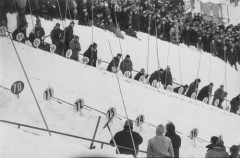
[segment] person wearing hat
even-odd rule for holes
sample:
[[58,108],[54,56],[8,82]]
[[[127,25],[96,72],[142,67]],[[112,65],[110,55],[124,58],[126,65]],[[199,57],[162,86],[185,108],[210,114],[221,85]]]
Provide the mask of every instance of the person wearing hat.
[[147,152],[147,158],[162,157],[174,157],[174,153],[172,144],[171,139],[166,136],[162,135],[164,134],[166,130],[164,125],[161,124],[156,127],[156,136],[153,137],[149,139],[148,143]]
[[[70,25],[69,26],[65,28],[64,33],[65,33],[64,36],[65,40],[64,38],[64,43],[66,48],[65,52],[66,51],[69,49],[69,43],[73,38],[74,37],[73,34],[73,28],[75,23],[73,22],[75,21],[71,21]],[[65,57],[65,54],[64,55]]]
[[79,41],[79,36],[74,36],[74,39],[70,41],[69,46],[69,50],[70,48],[72,50],[72,54],[70,58],[76,61],[80,60],[79,59],[79,55],[77,54],[81,51],[81,47]]
[[183,95],[184,95],[188,88],[188,85],[187,84],[183,86],[184,85],[182,85],[173,89],[173,92],[178,93],[179,93],[179,90],[182,86],[183,88],[182,96]]
[[142,75],[143,77],[144,75],[145,79],[149,76],[146,74],[145,73],[145,69],[142,68],[140,71],[141,72],[139,72],[135,75],[134,80],[140,81],[139,80]]
[[167,124],[166,127],[166,131],[165,136],[169,137],[171,139],[174,153],[174,158],[179,158],[179,149],[181,146],[181,138],[177,133],[176,135],[175,129],[175,125],[171,122]]
[[211,83],[208,85],[203,87],[199,92],[197,98],[199,101],[203,101],[203,99],[207,97],[209,101],[210,96],[211,98],[212,93],[212,89],[214,85],[215,84]]
[[213,102],[212,100],[212,105],[216,106],[214,105],[214,104],[217,99],[219,99],[219,104],[217,106],[218,107],[222,109],[223,109],[222,105],[221,105],[224,100],[224,98],[225,98],[227,94],[224,90],[224,86],[222,84],[214,93]]
[[[120,154],[133,155],[135,157],[136,157],[133,144],[132,139],[133,136],[134,146],[135,144],[136,153],[138,153],[139,146],[143,141],[143,139],[140,134],[134,131],[133,130],[133,121],[131,120],[126,120],[125,123],[124,128],[123,130],[118,132],[114,135],[114,139],[117,145],[129,148],[131,148],[129,149],[125,149],[125,148],[118,147]],[[114,145],[113,139],[111,139],[110,142],[110,144]],[[131,137],[130,133],[130,129],[132,133],[132,137]],[[132,149],[133,150],[129,150],[131,149]]]
[[107,71],[115,73],[117,73],[118,66],[122,55],[121,54],[117,54],[117,56],[112,59],[107,68]]
[[64,33],[63,30],[60,29],[60,24],[58,23],[57,22],[50,34],[51,40],[52,40],[52,44],[54,44],[61,39],[61,36],[62,38]]
[[[121,70],[123,74],[127,71],[128,71],[132,72],[133,68],[133,66],[132,62],[130,58],[130,55],[126,55],[125,59],[121,62],[120,66],[120,70]],[[129,78],[133,77],[132,76],[132,74],[131,74]]]
[[229,154],[225,151],[227,150],[225,149],[223,140],[219,139],[220,140],[217,140],[216,144],[212,147],[213,148],[209,150],[206,154],[205,158],[229,158]]
[[215,146],[216,142],[220,139],[216,136],[212,136],[210,142],[210,144],[206,146],[207,150],[207,152],[211,150],[213,150],[211,149]]
[[195,81],[191,83],[188,90],[186,94],[186,96],[191,98],[191,96],[193,93],[197,93],[199,84],[200,84],[201,80],[199,79],[195,79]]

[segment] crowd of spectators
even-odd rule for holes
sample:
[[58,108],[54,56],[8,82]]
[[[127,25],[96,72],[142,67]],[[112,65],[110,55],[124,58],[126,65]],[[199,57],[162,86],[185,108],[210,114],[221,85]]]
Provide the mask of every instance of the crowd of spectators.
[[[200,13],[185,12],[185,5],[183,0],[93,0],[42,0],[30,1],[31,5],[29,5],[27,0],[20,0],[22,1],[14,0],[10,1],[4,0],[6,6],[8,6],[10,11],[19,11],[24,9],[27,14],[30,13],[37,16],[43,17],[50,20],[54,18],[62,18],[60,19],[68,18],[78,20],[78,24],[90,26],[93,24],[96,26],[115,33],[119,38],[125,38],[120,31],[125,31],[127,35],[136,37],[136,32],[139,31],[151,34],[162,40],[168,41],[176,44],[183,43],[189,46],[195,46],[201,50],[202,50],[229,62],[237,71],[237,66],[236,64],[240,62],[240,24],[235,26],[231,25],[226,26],[220,18],[218,24],[204,20]],[[6,13],[7,8],[3,8],[2,12],[4,18]]]
[[[95,1],[92,5],[90,0],[68,0],[69,10],[68,18],[79,19],[79,24],[84,25],[95,25],[116,33],[118,37],[123,37],[118,29],[125,31],[128,35],[136,36],[135,31],[140,31],[155,35],[159,38],[177,44],[181,42],[186,44],[195,46],[199,49],[210,53],[224,59],[224,51],[230,64],[236,66],[236,62],[239,61],[240,37],[238,31],[240,31],[240,25],[236,26],[229,26],[225,27],[223,23],[219,24],[214,24],[203,19],[200,14],[185,14],[183,1],[174,0],[166,1],[162,0],[154,1],[131,1],[127,0],[119,1]],[[150,154],[167,157],[179,157],[179,149],[181,146],[181,138],[175,133],[175,125],[171,123],[166,126],[160,124],[156,129],[156,136],[149,140],[147,150],[149,158],[154,156]],[[60,23],[56,24],[51,32],[50,36],[53,44],[57,45],[55,53],[64,56],[69,48],[72,52],[71,59],[79,61],[78,53],[82,50],[79,41],[79,37],[74,35],[73,28],[75,24],[73,20],[64,30],[60,30]],[[23,40],[29,40],[33,45],[36,38],[40,39],[39,49],[49,50],[44,40],[45,36],[45,32],[41,25],[41,20],[37,18],[34,29],[27,38],[26,32],[28,24],[24,14],[29,11],[28,5],[20,2],[25,2],[23,1],[14,1],[14,8],[18,11],[17,20],[17,28],[12,34],[14,40],[17,40],[17,35],[20,31],[24,36]],[[200,101],[207,97],[209,101],[212,94],[213,82],[205,86],[198,92],[198,87],[201,81],[197,79],[189,85],[177,87],[172,91],[178,93],[180,88],[184,88],[182,93],[191,98],[193,93],[198,93],[197,99]],[[162,83],[164,89],[167,89],[168,85],[172,85],[172,76],[169,65],[165,70],[161,69],[154,72],[150,76],[146,75],[144,68],[133,78],[138,81],[143,75],[145,79],[149,78],[150,85],[155,80]],[[133,148],[129,134],[129,131],[133,132],[133,137],[137,150],[142,141],[142,137],[137,133],[133,131],[133,123],[126,122],[123,131],[117,133],[114,137],[118,145],[126,146],[130,148]],[[40,7],[36,10],[32,5],[31,10],[33,13],[51,20],[53,18],[58,18],[56,0],[44,1],[39,0]],[[128,54],[121,63],[120,62],[121,54],[117,54],[112,60],[108,66],[107,70],[116,74],[119,65],[123,74],[128,71],[133,72],[133,64]],[[205,158],[212,157],[229,156],[224,146],[224,142],[217,137],[212,137],[211,144],[207,146],[208,150]],[[97,57],[97,43],[92,43],[83,55],[89,59],[87,64],[96,67]],[[223,89],[223,84],[215,92],[212,104],[215,105],[215,100],[219,99],[218,107],[222,108],[222,103],[227,94]],[[240,105],[240,94],[231,100],[230,104],[232,113],[237,113]],[[239,147],[235,145],[230,148],[231,158],[238,156]],[[3,13],[7,12],[1,10],[1,25],[6,26],[7,20]],[[120,153],[136,156],[134,152],[129,150],[119,149]],[[59,0],[61,10],[61,4],[66,4],[61,0]],[[47,10],[42,6],[47,2]],[[128,77],[132,79],[132,72]],[[125,138],[123,142],[122,136]],[[110,143],[113,144],[113,139]],[[13,5],[12,2],[9,6]]]
[[[238,34],[234,40],[226,39],[221,46],[222,50],[218,50],[218,44],[220,39],[218,35],[224,36],[225,33],[228,34],[234,33],[230,26],[227,27],[227,32],[225,32],[225,26],[222,24],[218,26],[209,22],[204,23],[200,14],[195,14],[193,18],[190,14],[184,14],[183,11],[184,5],[183,1],[169,0],[171,1],[127,1],[94,1],[94,5],[90,3],[93,1],[84,1],[72,0],[67,2],[70,8],[72,7],[76,9],[73,13],[71,8],[69,11],[69,16],[76,18],[87,16],[89,20],[84,23],[79,18],[79,24],[87,24],[88,22],[92,23],[90,18],[93,17],[94,21],[94,24],[101,24],[98,26],[103,27],[110,26],[96,22],[107,20],[104,18],[111,19],[112,25],[114,28],[117,21],[121,30],[127,30],[131,25],[131,30],[143,31],[152,34],[156,34],[159,38],[175,43],[182,41],[188,45],[196,45],[200,49],[207,51],[209,50],[213,55],[217,55],[222,58],[224,57],[224,52],[226,52],[230,64],[235,65],[238,58],[235,54],[239,54],[239,42],[240,35]],[[57,22],[50,34],[51,42],[56,45],[55,53],[62,56],[66,56],[66,52],[71,48],[71,54],[70,58],[76,61],[79,61],[79,52],[81,51],[81,47],[78,36],[74,35],[73,28],[75,24],[73,20],[64,30],[60,30],[60,24]],[[11,34],[15,41],[19,32],[23,33],[24,37],[22,41],[29,40],[35,48],[34,41],[36,38],[40,39],[40,44],[38,48],[49,51],[51,45],[44,42],[45,36],[45,32],[41,24],[41,20],[37,17],[34,29],[33,29],[28,38],[26,32],[28,25],[25,15],[28,9],[30,10],[27,6],[28,0],[24,6],[24,0],[20,1],[12,1],[16,3],[11,3],[18,12],[17,19],[17,29]],[[165,70],[161,69],[157,70],[151,74],[149,79],[143,68],[133,79],[138,80],[142,77],[146,80],[148,80],[150,85],[153,85],[153,81],[161,83],[166,90],[169,85],[173,85],[172,76],[169,65]],[[179,93],[179,89],[183,87],[183,92],[180,93],[191,98],[194,92],[198,100],[202,101],[206,98],[208,99],[207,104],[209,102],[212,92],[213,83],[204,87],[198,92],[198,86],[201,81],[199,78],[189,85],[187,85],[174,88],[173,91]],[[120,64],[120,69],[124,75],[126,72],[130,72],[129,78],[132,78],[133,64],[130,58],[130,55],[126,55],[125,59],[120,63],[121,55],[120,53],[109,63],[107,70],[111,72],[116,73]],[[89,60],[87,64],[96,67],[97,59],[97,43],[92,43],[82,56],[89,58]],[[214,98],[212,104],[215,105],[215,101],[219,99],[218,107],[223,109],[221,104],[227,95],[227,93],[223,91],[223,85],[214,94]],[[235,101],[231,102],[231,112],[237,113],[240,104],[237,96]],[[47,14],[51,18],[57,18],[57,14],[52,15],[49,11]],[[31,11],[36,13],[35,9],[31,7]],[[59,5],[63,4],[63,1],[59,0]],[[51,6],[56,9],[56,5],[51,4]],[[139,22],[135,27],[134,22]],[[79,13],[78,16],[74,16],[75,13]],[[208,27],[207,32],[203,28]],[[45,13],[44,8],[41,12]],[[44,2],[40,1],[38,2],[41,4]],[[193,29],[190,27],[196,27]]]

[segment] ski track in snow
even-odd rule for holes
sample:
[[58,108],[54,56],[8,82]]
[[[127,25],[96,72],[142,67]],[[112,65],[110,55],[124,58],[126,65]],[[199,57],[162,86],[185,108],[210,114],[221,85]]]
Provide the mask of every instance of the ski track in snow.
[[[86,104],[99,110],[106,112],[109,107],[116,107],[118,114],[125,116],[125,115],[115,75],[100,69],[96,69],[70,60],[65,59],[57,55],[41,51],[15,42],[15,44],[22,60],[47,122],[50,129],[90,138],[92,138],[99,114],[102,117],[96,139],[108,142],[110,139],[110,135],[108,131],[101,128],[107,120],[105,116],[94,111],[83,110],[84,117],[73,111],[73,107],[63,103],[61,104],[53,100],[47,102],[43,100],[43,91],[50,86],[54,88],[54,96],[73,104],[78,98],[83,98]],[[187,136],[192,128],[198,127],[199,131],[199,137],[208,141],[212,135],[218,135],[222,134],[226,146],[239,143],[240,139],[239,135],[240,129],[236,124],[240,122],[240,117],[219,109],[188,98],[159,89],[158,90],[142,83],[127,79],[119,75],[121,87],[129,118],[134,119],[140,114],[144,114],[147,122],[156,125],[160,123],[166,124],[169,120],[174,122],[177,130],[181,132],[182,144],[180,151],[181,156],[186,157],[204,157],[206,151],[205,147],[207,143],[195,142],[191,141]],[[0,38],[1,50],[8,50],[6,51],[1,51],[0,74],[0,85],[10,88],[13,82],[20,80],[25,83],[25,89],[20,95],[20,100],[9,91],[0,88],[0,119],[18,122],[45,128],[34,100],[13,48],[10,40],[5,38]],[[147,45],[146,34],[138,33],[140,40],[126,36],[125,40],[121,40],[124,56],[129,53],[133,61],[134,69],[138,70],[146,65]],[[188,48],[184,45],[180,45],[179,49],[181,54],[182,62],[182,68],[183,84],[192,82],[196,78],[198,60],[199,54],[194,47]],[[106,61],[111,61],[111,56],[107,40],[109,39],[115,54],[120,52],[118,40],[112,33],[107,33],[99,28],[94,28],[94,40],[98,45],[98,56]],[[224,68],[224,64],[220,59],[212,57],[211,77],[211,81],[215,83],[214,92],[223,82]],[[230,98],[238,94],[239,86],[238,80],[240,76],[235,70],[228,65],[227,70],[228,77],[227,82],[228,93]],[[75,25],[74,32],[79,36],[82,49],[82,53],[86,50],[91,42],[91,28]],[[170,44],[170,58],[169,62],[173,76],[180,82],[178,58],[178,46]],[[199,76],[202,80],[200,88],[209,83],[209,53],[203,53]],[[142,132],[136,127],[133,128],[143,136],[144,141],[139,150],[146,150],[148,139],[155,135],[155,128],[144,123]],[[155,37],[150,37],[150,57],[149,74],[157,69],[157,65],[155,49]],[[168,42],[158,41],[160,61],[161,67],[167,67]],[[122,129],[125,119],[121,121],[116,117],[111,125],[113,133]],[[41,20],[47,36],[57,21],[47,21]],[[15,27],[15,15],[8,14],[9,22],[9,28],[12,32]],[[4,153],[4,149],[10,149],[12,144],[4,143],[3,148],[0,148],[0,153]],[[116,149],[104,145],[104,149],[114,153]],[[6,133],[1,133],[1,138],[5,143],[7,140]],[[48,134],[34,130],[42,137]],[[81,144],[88,147],[90,142],[82,141]],[[76,141],[80,141],[73,139],[70,140],[65,137],[61,137],[69,142]],[[96,148],[100,148],[100,144],[95,144]],[[139,153],[139,156],[145,156],[145,154]],[[30,16],[27,16],[28,21],[30,22]],[[29,25],[28,32],[32,29]],[[29,132],[33,129],[25,129]],[[107,67],[104,64],[102,68]]]

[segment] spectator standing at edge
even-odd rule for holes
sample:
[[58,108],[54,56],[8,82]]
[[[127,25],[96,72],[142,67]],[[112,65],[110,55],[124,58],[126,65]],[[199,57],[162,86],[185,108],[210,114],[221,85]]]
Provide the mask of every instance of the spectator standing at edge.
[[133,66],[131,59],[130,60],[130,55],[126,55],[125,59],[121,62],[120,66],[120,70],[121,70],[123,74],[127,71],[130,71],[131,73],[131,74],[129,78],[132,78],[132,74]]
[[212,105],[216,106],[214,105],[214,104],[217,99],[219,99],[219,104],[217,106],[218,107],[222,109],[223,109],[222,105],[221,105],[224,100],[224,98],[225,98],[227,94],[228,93],[224,92],[224,86],[222,85],[221,84],[220,88],[217,89],[214,93],[213,102],[212,100]]
[[89,61],[87,64],[88,65],[95,67],[96,67],[97,55],[97,45],[98,44],[94,43],[90,45],[88,49],[88,51],[87,49],[83,55],[84,57],[88,57]]
[[24,43],[27,38],[26,34],[26,30],[28,26],[28,25],[25,15],[25,8],[22,8],[19,12],[17,16],[17,28],[12,34],[14,40],[17,40],[16,37],[18,33],[23,33],[24,37],[24,39],[20,42],[23,42]]
[[152,137],[148,142],[147,153],[147,158],[151,158],[158,157],[165,158],[169,157],[173,158],[174,157],[174,153],[172,144],[171,139],[163,135],[165,132],[165,126],[161,124],[157,126],[156,131],[156,136]]
[[52,44],[54,44],[58,41],[59,41],[61,36],[63,36],[63,32],[64,34],[63,30],[60,29],[60,24],[58,23],[57,22],[50,34],[51,40],[52,40]]
[[169,137],[171,140],[173,148],[174,154],[174,158],[179,158],[179,149],[181,146],[181,140],[180,136],[176,134],[175,129],[175,125],[172,123],[170,123],[166,125],[166,131],[165,136]]
[[214,146],[214,147],[207,152],[205,158],[229,158],[229,154],[225,151],[227,150],[225,149],[223,140],[219,139]]
[[69,50],[70,48],[72,50],[72,54],[70,58],[76,61],[80,60],[79,59],[79,55],[77,54],[81,51],[81,47],[79,41],[79,36],[74,36],[74,39],[70,41],[69,46]]
[[197,94],[198,87],[201,81],[200,79],[195,79],[195,81],[191,83],[188,90],[186,94],[187,97],[191,97],[191,96],[195,91]]
[[235,113],[236,114],[239,108],[240,104],[240,94],[238,95],[231,100],[230,103],[231,107],[230,112]]
[[107,68],[107,71],[115,73],[117,73],[118,66],[122,55],[121,54],[117,54],[117,56],[112,59]]
[[[73,28],[75,24],[73,20],[68,27],[66,27],[64,31],[65,35],[64,34],[65,41],[64,42],[66,50],[64,51],[66,52],[69,48],[69,43],[73,38],[74,37],[73,34]],[[65,57],[65,53],[64,54]]]
[[171,67],[167,66],[163,74],[163,80],[161,80],[162,83],[164,87],[164,89],[166,89],[168,85],[172,85],[172,75],[170,69],[170,68]]
[[208,99],[208,103],[210,98],[211,97],[213,85],[213,83],[210,83],[210,84],[202,88],[199,92],[197,98],[199,101],[203,101],[203,100],[206,96]]
[[[136,157],[133,145],[132,139],[130,134],[130,130],[131,130],[135,147],[137,151],[136,152],[138,153],[139,146],[143,141],[143,139],[139,133],[133,131],[133,122],[130,120],[126,120],[125,123],[124,128],[123,130],[118,132],[114,135],[114,139],[116,143],[116,145],[124,146],[125,147],[130,148],[133,150],[126,149],[119,147],[118,147],[120,154],[133,155],[135,157]],[[111,139],[110,144],[114,145],[113,140],[112,141]]]

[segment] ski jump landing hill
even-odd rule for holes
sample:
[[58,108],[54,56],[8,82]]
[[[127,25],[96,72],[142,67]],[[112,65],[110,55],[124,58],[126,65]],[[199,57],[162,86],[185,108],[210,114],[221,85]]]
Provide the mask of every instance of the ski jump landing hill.
[[[92,138],[98,116],[103,116],[95,139],[107,142],[112,138],[106,129],[101,128],[107,120],[105,116],[101,113],[94,111],[83,110],[83,117],[74,111],[73,107],[63,102],[56,102],[55,100],[47,101],[43,101],[43,92],[49,87],[53,87],[55,97],[72,104],[79,98],[83,98],[86,104],[95,109],[105,112],[111,107],[115,107],[118,115],[125,116],[123,105],[117,83],[116,75],[103,70],[104,66],[100,68],[93,68],[71,60],[33,48],[17,42],[14,42],[27,73],[46,120],[50,129],[85,137]],[[165,124],[169,121],[174,122],[182,138],[182,145],[180,152],[183,157],[203,157],[206,151],[205,147],[207,142],[201,140],[209,140],[212,135],[222,135],[226,146],[230,147],[231,145],[240,143],[240,138],[239,134],[240,130],[239,125],[240,117],[223,110],[217,108],[162,89],[156,89],[150,86],[124,77],[119,75],[119,80],[129,118],[135,120],[139,114],[143,114],[147,123],[143,124],[141,132],[139,128],[135,127],[133,128],[143,136],[144,141],[139,150],[146,150],[148,139],[155,135],[155,127],[148,124],[157,125],[161,123]],[[38,127],[45,128],[25,77],[15,53],[10,38],[0,38],[1,47],[0,78],[0,85],[10,88],[13,82],[20,80],[24,82],[25,87],[18,100],[10,91],[0,88],[0,119],[37,126]],[[182,80],[183,84],[192,82],[196,77],[199,55],[195,48],[188,48],[184,45],[177,46],[158,40],[159,56],[161,67],[171,66],[172,72],[177,81],[180,81],[179,76],[178,52],[181,52]],[[139,69],[146,66],[147,44],[147,35],[139,33],[138,36],[141,40],[126,36],[121,42],[124,56],[130,53],[135,69]],[[199,76],[202,80],[201,86],[209,84],[209,57],[211,57],[211,81],[215,83],[214,91],[223,81],[225,65],[220,59],[212,57],[207,53],[203,53]],[[104,60],[109,61],[112,59],[108,44],[109,39],[116,54],[120,52],[118,39],[111,33],[94,27],[94,40],[98,45],[98,56]],[[0,126],[8,130],[0,133],[4,143],[0,149],[0,153],[7,158],[8,153],[28,154],[28,150],[14,151],[12,149],[17,147],[24,139],[28,139],[29,147],[33,148],[31,142],[26,136],[15,138],[16,144],[9,143],[8,139],[9,133],[17,131],[2,125]],[[227,85],[229,96],[234,97],[238,92],[239,83],[237,82],[240,76],[234,69],[227,65]],[[91,28],[76,25],[74,29],[75,34],[79,35],[82,50],[86,50],[91,43]],[[149,73],[157,69],[156,50],[154,37],[150,37],[150,58]],[[43,150],[47,148],[48,144],[45,138],[47,134],[35,130],[27,129],[23,130],[37,134],[39,142],[39,147]],[[113,134],[122,129],[125,119],[120,116],[121,120],[115,117],[111,126]],[[81,144],[85,147],[89,147],[89,142],[81,142],[63,137],[58,138],[65,140],[63,144]],[[194,127],[199,129],[198,141],[194,142],[188,138],[189,133]],[[42,20],[42,25],[48,35],[57,21],[52,22]],[[9,30],[13,31],[16,15],[8,15],[9,21]],[[114,153],[114,148],[105,146],[109,152]],[[145,156],[145,153],[139,153],[139,156]],[[168,50],[169,49],[169,59],[167,63]],[[96,145],[96,149],[101,146]],[[69,149],[69,153],[74,152]],[[29,15],[26,19],[30,20]],[[29,27],[28,32],[32,29]],[[45,144],[45,148],[41,143]]]

